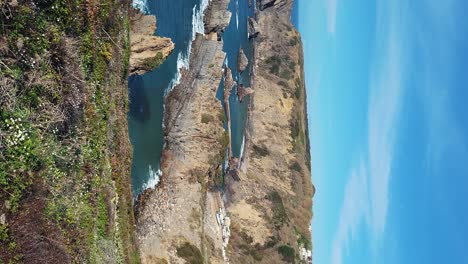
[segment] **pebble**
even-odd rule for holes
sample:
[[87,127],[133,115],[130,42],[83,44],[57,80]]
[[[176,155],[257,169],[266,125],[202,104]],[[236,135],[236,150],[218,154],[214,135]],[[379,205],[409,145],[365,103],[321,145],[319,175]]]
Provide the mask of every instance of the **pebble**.
[[6,223],[6,215],[4,214],[3,213],[0,217],[0,225],[5,225]]

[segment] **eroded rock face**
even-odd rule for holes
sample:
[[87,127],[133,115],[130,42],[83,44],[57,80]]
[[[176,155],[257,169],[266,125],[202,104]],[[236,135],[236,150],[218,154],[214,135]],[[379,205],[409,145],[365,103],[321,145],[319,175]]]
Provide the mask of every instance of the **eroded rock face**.
[[249,62],[247,57],[244,52],[242,48],[241,48],[238,55],[238,70],[239,72],[243,72],[246,68],[248,66],[248,62]]
[[205,11],[204,16],[204,22],[205,34],[216,33],[217,35],[217,39],[220,40],[225,28],[228,26],[231,18],[231,14],[228,9],[229,0],[211,0],[210,4]]
[[293,0],[260,0],[256,3],[258,3],[258,7],[260,11],[261,11],[274,7],[279,11],[283,13],[290,13]]
[[240,102],[243,102],[244,97],[246,96],[254,93],[254,91],[253,89],[249,87],[245,87],[241,84],[240,84],[237,89],[237,95],[238,97]]
[[259,34],[260,32],[258,30],[258,25],[254,18],[250,17],[249,16],[248,23],[248,29],[249,39],[256,38]]
[[154,32],[156,31],[156,18],[152,15],[145,15],[133,9],[130,13],[131,26],[130,31],[130,52],[129,71],[129,75],[137,74],[140,75],[152,70],[157,67],[170,55],[174,48],[174,44],[171,39],[154,36]]

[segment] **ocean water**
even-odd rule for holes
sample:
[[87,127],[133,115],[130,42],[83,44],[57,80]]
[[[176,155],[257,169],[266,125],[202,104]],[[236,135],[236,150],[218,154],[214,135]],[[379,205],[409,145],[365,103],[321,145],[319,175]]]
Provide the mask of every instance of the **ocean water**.
[[159,68],[142,76],[133,76],[129,78],[129,87],[130,109],[128,116],[130,140],[133,146],[132,175],[132,190],[136,196],[142,189],[154,187],[159,180],[160,172],[160,160],[164,142],[163,127],[164,96],[180,79],[180,68],[188,66],[189,53],[192,40],[195,32],[203,32],[203,9],[208,0],[140,0],[132,3],[145,13],[157,15],[157,35],[171,38],[175,45],[175,50]]
[[[204,29],[203,20],[203,11],[208,4],[208,0],[139,0],[133,2],[133,5],[148,14],[154,14],[157,18],[157,26],[156,35],[170,37],[175,44],[175,50],[159,68],[142,76],[134,76],[129,78],[130,111],[128,116],[130,137],[133,147],[132,174],[132,190],[135,196],[146,188],[154,188],[157,184],[161,175],[160,168],[160,161],[164,142],[163,127],[164,97],[180,80],[180,68],[188,67],[190,46],[196,32],[202,33]],[[226,62],[231,69],[235,80],[247,87],[250,87],[250,74],[248,69],[241,74],[237,72],[237,57],[241,46],[249,60],[249,67],[252,60],[252,41],[248,39],[247,23],[248,17],[254,15],[254,5],[248,7],[248,0],[230,0],[229,9],[232,13],[231,20],[223,35],[224,45],[223,50],[227,53]],[[233,153],[234,157],[240,157],[242,151],[244,139],[244,129],[247,113],[248,97],[241,104],[236,95],[234,86],[230,98],[232,130],[232,141]],[[225,85],[221,81],[220,88]]]
[[[234,80],[236,80],[245,87],[250,87],[250,81],[251,81],[249,69],[252,63],[253,48],[253,40],[248,40],[248,17],[254,15],[254,3],[250,8],[248,4],[249,0],[231,0],[228,8],[232,13],[230,24],[225,30],[223,37],[224,45],[223,49],[227,55],[227,64],[232,71]],[[232,150],[234,157],[240,157],[244,140],[244,130],[247,114],[247,110],[249,102],[249,98],[244,98],[243,103],[239,101],[235,91],[235,87],[234,86],[229,99],[230,103],[231,125]],[[241,47],[249,60],[249,64],[244,72],[241,74],[237,71],[238,61],[237,57]]]

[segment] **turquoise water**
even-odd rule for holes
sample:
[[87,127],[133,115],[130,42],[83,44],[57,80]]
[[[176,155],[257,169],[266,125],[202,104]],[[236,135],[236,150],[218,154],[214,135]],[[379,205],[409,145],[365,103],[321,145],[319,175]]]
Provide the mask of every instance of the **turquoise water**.
[[146,187],[152,187],[157,183],[160,160],[164,141],[163,128],[162,129],[164,105],[164,94],[177,82],[178,68],[188,63],[188,49],[192,40],[194,13],[199,10],[200,0],[159,0],[146,3],[148,13],[156,15],[157,19],[157,35],[171,38],[175,45],[175,49],[165,62],[157,69],[142,76],[133,76],[129,78],[129,87],[130,109],[128,116],[130,139],[133,145],[132,178],[132,188],[135,195]]
[[[232,13],[231,20],[223,35],[224,46],[223,49],[227,54],[227,59],[228,65],[232,72],[234,79],[246,87],[250,87],[250,74],[249,70],[252,62],[252,45],[253,40],[248,40],[248,17],[253,15],[253,4],[250,9],[248,5],[248,0],[230,0],[229,9]],[[244,138],[244,130],[247,113],[247,108],[250,100],[247,98],[241,102],[237,98],[234,86],[234,89],[229,99],[230,103],[231,125],[232,151],[234,157],[240,157]],[[238,62],[237,57],[241,46],[249,60],[249,64],[245,71],[241,74],[237,71]]]
[[[177,82],[178,69],[184,65],[188,66],[188,52],[193,36],[194,30],[198,32],[204,31],[200,13],[202,0],[159,0],[148,2],[139,2],[138,5],[148,13],[156,15],[157,19],[157,28],[156,35],[170,37],[175,44],[175,50],[159,68],[142,76],[129,77],[130,110],[128,115],[130,139],[133,145],[132,178],[132,191],[137,196],[143,189],[156,186],[159,178],[160,160],[164,142],[163,126],[164,96]],[[248,70],[241,74],[237,73],[237,56],[241,46],[248,57],[250,66],[252,53],[252,41],[248,40],[247,27],[248,15],[253,16],[253,8],[248,8],[248,0],[230,0],[229,9],[232,13],[231,20],[223,35],[224,45],[223,49],[227,54],[228,65],[232,70],[234,78],[245,86],[250,86],[250,76]],[[245,121],[247,113],[248,97],[240,104],[233,87],[233,92],[230,98],[232,127],[232,139],[233,155],[239,158],[242,148]],[[221,88],[224,83],[220,83]]]

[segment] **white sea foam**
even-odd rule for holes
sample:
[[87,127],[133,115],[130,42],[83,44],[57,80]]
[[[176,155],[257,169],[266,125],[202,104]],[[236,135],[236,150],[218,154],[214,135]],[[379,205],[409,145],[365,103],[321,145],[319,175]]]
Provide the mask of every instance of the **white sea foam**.
[[195,8],[198,6],[194,6],[193,10],[192,23],[192,42],[195,38],[197,33],[204,34],[204,12],[208,6],[210,0],[200,0],[199,9]]
[[242,160],[244,152],[245,142],[245,136],[244,134],[241,146],[240,155],[240,160]]
[[156,170],[158,171],[153,170],[152,166],[150,165],[148,169],[149,177],[148,181],[145,185],[144,183],[143,189],[153,189],[156,187],[160,180],[160,178],[162,175],[162,173],[160,169]]
[[[165,94],[166,95],[176,86],[180,83],[182,75],[181,72],[182,68],[189,69],[189,61],[192,44],[193,40],[195,40],[196,33],[204,34],[204,12],[208,5],[211,0],[200,0],[198,11],[195,5],[193,9],[192,22],[192,40],[185,51],[181,50],[178,54],[177,61],[177,71],[174,77],[169,84],[168,89],[166,89]],[[155,188],[159,182],[162,173],[159,169],[154,172],[151,166],[149,168],[149,174],[150,176],[148,181],[143,187],[144,189],[151,188]],[[141,8],[148,10],[146,0],[134,0],[132,5],[143,11]],[[164,121],[163,126],[164,128]]]
[[177,66],[177,71],[174,77],[170,83],[168,89],[166,89],[166,95],[176,86],[180,83],[182,77],[181,72],[182,68],[189,69],[189,61],[191,50],[193,40],[195,40],[197,33],[204,34],[204,12],[208,6],[208,5],[211,0],[201,0],[197,10],[197,5],[193,6],[192,25],[192,40],[189,44],[186,51],[181,51],[178,53]]
[[149,10],[148,11],[147,0],[133,0],[132,2],[132,6],[137,9],[138,9],[142,12],[146,14],[147,14]]
[[239,28],[239,17],[238,4],[239,6],[238,0],[237,0],[236,5],[236,26],[238,30]]

